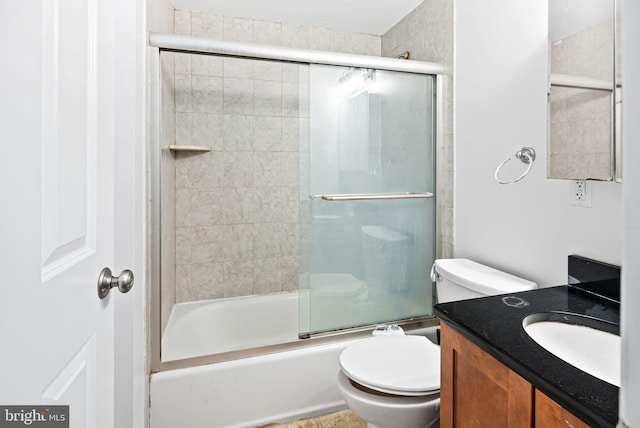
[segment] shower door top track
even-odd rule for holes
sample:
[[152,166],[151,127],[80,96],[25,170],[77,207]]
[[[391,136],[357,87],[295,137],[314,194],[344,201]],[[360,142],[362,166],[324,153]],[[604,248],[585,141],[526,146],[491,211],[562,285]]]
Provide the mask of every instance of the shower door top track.
[[160,33],[149,33],[149,44],[162,50],[180,52],[210,54],[257,59],[276,60],[290,62],[354,67],[432,75],[440,75],[444,73],[444,65],[437,63],[343,53],[317,50],[305,49],[221,40],[199,37]]

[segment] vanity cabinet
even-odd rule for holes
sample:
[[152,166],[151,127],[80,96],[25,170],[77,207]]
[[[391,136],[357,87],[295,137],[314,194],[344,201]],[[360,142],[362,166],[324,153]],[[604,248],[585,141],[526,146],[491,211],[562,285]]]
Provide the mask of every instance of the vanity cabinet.
[[543,393],[536,389],[535,394],[535,428],[558,427],[589,428],[590,426],[562,407]]
[[534,388],[532,384],[508,368],[442,321],[441,326],[441,403],[440,424],[441,428],[454,427],[470,427],[483,426],[521,428],[565,426],[588,427],[585,423]]

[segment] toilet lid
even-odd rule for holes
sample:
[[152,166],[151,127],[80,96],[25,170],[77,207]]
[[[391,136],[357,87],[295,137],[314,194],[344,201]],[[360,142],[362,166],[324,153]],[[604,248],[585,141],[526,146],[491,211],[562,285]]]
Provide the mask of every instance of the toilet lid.
[[440,348],[423,336],[398,336],[388,335],[365,339],[346,348],[340,355],[340,364],[343,371],[349,378],[369,388],[382,392],[399,395],[417,396],[430,394],[440,389]]

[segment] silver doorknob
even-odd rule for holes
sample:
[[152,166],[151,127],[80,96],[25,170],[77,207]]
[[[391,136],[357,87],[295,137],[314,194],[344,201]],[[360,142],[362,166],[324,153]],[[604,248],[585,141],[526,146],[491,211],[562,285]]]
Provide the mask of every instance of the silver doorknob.
[[98,279],[98,295],[100,299],[104,299],[109,293],[112,288],[117,287],[120,292],[127,293],[133,287],[134,279],[133,273],[129,270],[123,270],[119,276],[113,276],[111,270],[106,266],[101,272]]

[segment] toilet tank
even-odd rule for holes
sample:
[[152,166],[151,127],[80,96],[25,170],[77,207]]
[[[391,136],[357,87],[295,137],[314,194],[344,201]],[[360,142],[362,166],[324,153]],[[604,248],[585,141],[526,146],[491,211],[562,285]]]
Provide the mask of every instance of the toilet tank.
[[434,262],[432,279],[436,282],[437,295],[439,303],[486,296],[519,292],[537,288],[537,284],[533,282],[481,264],[467,259],[439,259]]

